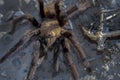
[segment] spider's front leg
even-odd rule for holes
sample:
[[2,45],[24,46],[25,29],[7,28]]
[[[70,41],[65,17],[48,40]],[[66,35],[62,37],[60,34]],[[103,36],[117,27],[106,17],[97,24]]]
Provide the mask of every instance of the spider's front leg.
[[27,20],[34,26],[38,28],[40,27],[40,26],[36,19],[30,14],[27,14],[17,17],[11,21],[9,22],[11,23],[13,27],[12,28],[8,33],[9,34],[13,34],[15,32],[16,24],[22,21],[23,20]]
[[77,40],[75,36],[76,35],[71,32],[71,31],[67,31],[63,33],[64,36],[69,39],[77,51],[78,53],[78,57],[79,55],[82,59],[83,64],[87,69],[87,70],[90,74],[92,71],[91,66],[90,68],[90,63],[88,61],[84,51],[83,50],[81,46]]
[[61,43],[63,50],[63,55],[66,61],[67,62],[70,69],[72,73],[74,80],[79,80],[79,75],[74,63],[72,60],[72,59],[69,52],[70,52],[70,48],[69,41],[68,42],[67,38],[63,38],[63,41],[62,39]]
[[38,0],[39,6],[39,14],[42,19],[42,21],[46,20],[43,18],[53,18],[58,17],[60,13],[60,9],[59,4],[60,1],[56,1],[52,3],[48,4],[45,6],[44,5],[44,1],[42,0]]

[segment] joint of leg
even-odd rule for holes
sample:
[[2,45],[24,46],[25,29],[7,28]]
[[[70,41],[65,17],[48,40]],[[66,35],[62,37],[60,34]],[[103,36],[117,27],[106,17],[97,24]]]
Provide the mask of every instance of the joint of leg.
[[34,18],[33,17],[31,14],[28,14],[27,13],[26,18],[30,20]]

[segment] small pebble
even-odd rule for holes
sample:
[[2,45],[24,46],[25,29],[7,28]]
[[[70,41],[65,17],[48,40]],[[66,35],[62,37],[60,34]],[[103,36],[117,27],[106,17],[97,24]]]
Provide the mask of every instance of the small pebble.
[[21,58],[25,57],[26,53],[27,52],[21,52],[20,54],[20,58]]
[[98,70],[98,68],[95,69]]
[[4,0],[0,0],[0,5],[3,5],[4,4]]
[[111,63],[114,68],[115,64],[115,63],[112,59]]
[[27,3],[25,4],[29,4],[31,0],[23,0]]
[[120,76],[119,72],[118,74],[117,74],[119,78]]
[[100,74],[105,77],[107,76],[107,75],[106,71],[105,71]]
[[103,58],[104,62],[111,60],[110,59],[110,57],[108,56],[104,56]]
[[15,58],[12,60],[12,64],[18,69],[22,68],[21,67],[21,63],[19,58]]
[[6,33],[7,32],[2,32],[1,34],[2,36],[0,38],[1,38],[1,42],[3,42],[3,44],[8,44],[13,40],[13,36]]
[[1,76],[6,77],[7,77],[7,76],[6,72],[3,72],[2,71]]
[[115,77],[117,73],[114,73],[114,75]]
[[114,61],[117,57],[116,55],[111,55],[111,57]]
[[114,76],[112,75],[108,75],[108,80],[113,80]]
[[0,12],[0,25],[2,22],[2,20],[1,20],[3,16]]
[[12,10],[13,11],[6,12],[8,13],[4,15],[4,21],[8,21],[12,19],[13,17],[14,11]]
[[7,33],[5,32],[0,32],[0,39]]
[[27,73],[28,71],[29,70],[25,69],[24,72]]
[[117,44],[116,42],[116,46],[120,49],[120,42],[118,42]]
[[107,71],[109,71],[109,67],[106,63],[104,66],[101,67]]
[[14,13],[13,18],[14,18],[24,15],[24,12],[20,10],[15,12]]

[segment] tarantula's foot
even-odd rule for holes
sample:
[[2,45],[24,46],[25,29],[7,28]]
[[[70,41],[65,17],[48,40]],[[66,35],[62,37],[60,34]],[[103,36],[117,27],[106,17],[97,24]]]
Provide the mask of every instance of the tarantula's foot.
[[44,56],[40,58],[39,59],[37,63],[39,65],[42,63],[45,57]]
[[5,32],[1,32],[0,35],[0,39],[3,43],[7,44],[13,40],[13,36]]
[[59,61],[57,60],[56,64],[52,64],[54,65],[53,68],[52,76],[54,77],[58,74],[59,70]]
[[91,40],[96,41],[97,41],[98,37],[83,27],[82,26],[82,30],[84,34],[85,35],[91,39]]

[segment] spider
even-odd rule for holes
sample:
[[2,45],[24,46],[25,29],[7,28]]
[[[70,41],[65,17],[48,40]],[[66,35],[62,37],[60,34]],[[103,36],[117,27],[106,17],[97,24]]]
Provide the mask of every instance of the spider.
[[[35,42],[37,42],[35,46],[36,46],[35,50],[36,49],[33,59],[32,58],[30,69],[28,73],[27,78],[26,80],[32,80],[34,76],[34,74],[36,70],[38,65],[38,61],[43,58],[47,56],[47,54],[51,51],[53,51],[54,56],[53,57],[53,69],[54,69],[53,73],[59,72],[58,71],[58,64],[59,66],[58,60],[59,54],[61,49],[64,58],[67,64],[68,65],[71,72],[74,80],[78,80],[79,79],[79,75],[75,66],[74,62],[73,62],[71,57],[69,53],[70,53],[70,49],[71,45],[72,44],[78,53],[79,58],[80,56],[82,61],[84,66],[85,66],[87,71],[90,72],[92,71],[90,65],[90,64],[87,59],[85,53],[77,40],[75,35],[72,30],[69,30],[65,28],[65,26],[67,22],[67,15],[62,13],[62,12],[59,5],[60,1],[56,1],[50,5],[49,5],[45,7],[44,4],[43,0],[38,0],[39,6],[39,14],[41,18],[41,22],[40,23],[30,14],[26,14],[19,17],[17,17],[11,21],[13,23],[13,27],[11,31],[7,33],[12,34],[14,34],[16,26],[17,23],[25,19],[26,20],[27,20],[36,28],[35,30],[31,30],[26,33],[22,38],[22,39],[19,40],[17,44],[12,47],[0,60],[0,63],[4,62],[8,57],[14,53],[15,53],[20,50],[30,45],[30,43]],[[66,12],[67,13],[69,14],[77,10],[78,6],[75,5]],[[82,8],[79,10],[83,11],[83,8]]]

